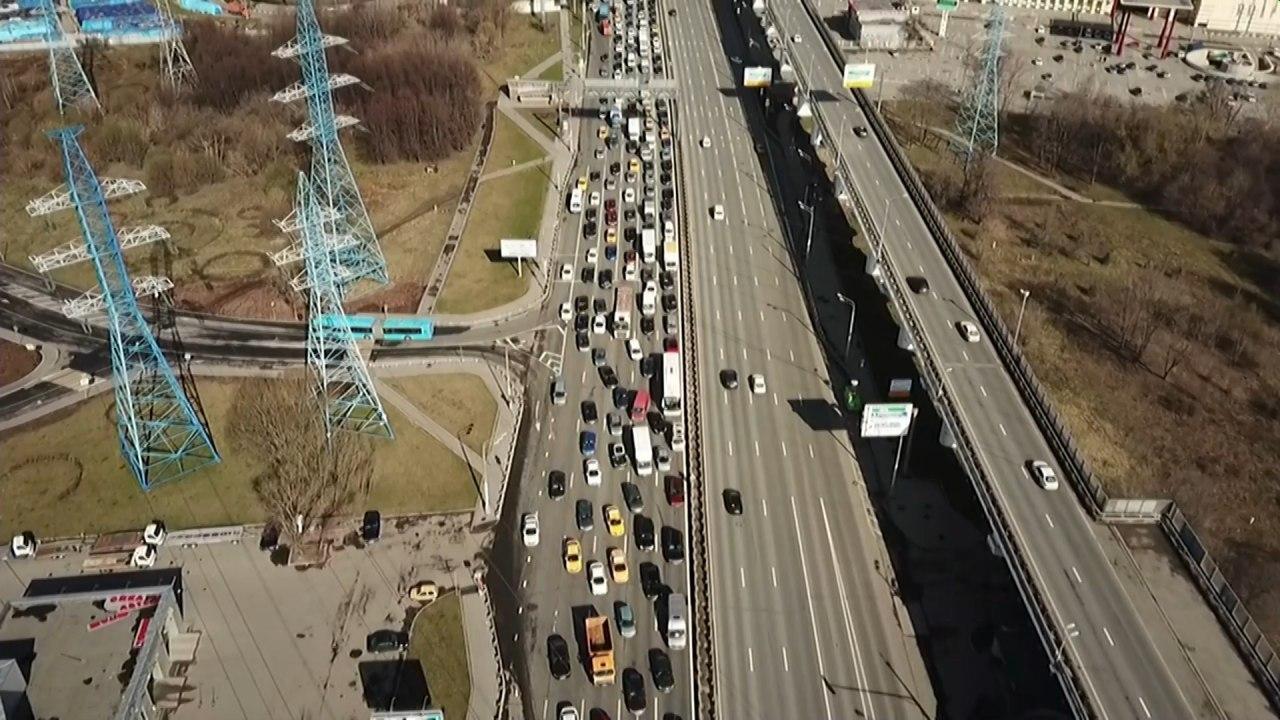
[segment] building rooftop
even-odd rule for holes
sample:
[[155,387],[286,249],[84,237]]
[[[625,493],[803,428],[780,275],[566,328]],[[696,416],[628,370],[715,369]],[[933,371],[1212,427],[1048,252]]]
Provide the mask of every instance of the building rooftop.
[[135,631],[145,614],[135,612],[123,620],[90,629],[90,623],[108,617],[108,613],[91,601],[82,600],[45,605],[34,605],[25,609],[11,608],[0,625],[0,645],[32,640],[32,656],[28,675],[27,694],[31,706],[37,717],[98,719],[109,720],[114,717],[132,673]]
[[42,594],[33,582],[23,598],[9,601],[0,613],[0,662],[11,661],[7,670],[20,669],[25,679],[25,696],[34,717],[85,720],[114,720],[135,706],[139,691],[145,691],[145,677],[135,677],[140,659],[147,668],[159,646],[160,622],[150,622],[159,608],[170,609],[176,600],[173,585],[155,585],[155,574],[149,587],[120,588],[121,579],[85,583],[77,578],[42,583],[52,594]]

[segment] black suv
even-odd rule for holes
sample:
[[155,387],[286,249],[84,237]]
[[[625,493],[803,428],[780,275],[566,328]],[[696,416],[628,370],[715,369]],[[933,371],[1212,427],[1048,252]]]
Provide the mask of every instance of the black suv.
[[660,647],[649,650],[648,657],[651,675],[656,689],[661,692],[666,693],[670,692],[674,686],[675,680],[671,662],[669,657]]
[[676,528],[669,526],[664,526],[661,532],[662,548],[664,558],[669,562],[675,564],[679,564],[683,562],[684,558],[684,545],[682,533]]
[[558,499],[564,496],[566,489],[566,476],[564,472],[559,470],[553,470],[548,475],[548,494],[553,499]]
[[634,668],[626,668],[622,674],[622,688],[625,704],[628,710],[636,715],[642,714],[647,707],[647,701],[643,677],[639,671]]

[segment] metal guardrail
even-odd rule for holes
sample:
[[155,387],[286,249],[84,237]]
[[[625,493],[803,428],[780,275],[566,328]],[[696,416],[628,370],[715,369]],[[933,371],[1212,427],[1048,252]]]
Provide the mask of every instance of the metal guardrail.
[[[1076,717],[1089,718],[1097,716],[1084,691],[1075,654],[1058,630],[1043,594],[1034,582],[1030,564],[1021,549],[1022,545],[993,489],[996,485],[978,460],[973,440],[958,406],[953,402],[926,334],[906,298],[901,281],[891,259],[882,253],[883,241],[847,169],[839,166],[835,172],[845,175],[856,214],[880,267],[883,288],[898,311],[902,323],[914,341],[922,378],[940,415],[955,436],[957,457],[973,482],[979,500],[1005,553],[1013,578],[1029,608],[1033,624],[1046,647],[1062,647],[1058,676],[1068,703]],[[956,243],[940,220],[940,214],[873,106],[860,91],[853,91],[854,95],[926,223],[960,282],[962,289],[972,298],[980,320],[993,336],[1008,335],[985,296],[977,285],[971,269],[959,255]],[[835,62],[843,66],[843,55],[822,28],[822,21],[808,0],[800,0]],[[836,137],[824,120],[819,107],[814,107],[814,120],[826,138]],[[997,349],[1003,357],[1005,351],[998,342]],[[1017,359],[1025,370],[1025,363],[1018,354]],[[805,80],[797,67],[797,79]],[[1010,339],[1002,337],[1007,346]]]
[[[692,651],[696,685],[693,695],[693,716],[702,720],[715,720],[716,714],[714,631],[712,621],[710,579],[708,569],[708,533],[703,482],[705,476],[702,449],[703,441],[697,336],[694,331],[696,319],[693,295],[692,252],[684,210],[688,207],[686,186],[682,179],[684,155],[676,141],[677,162],[673,163],[675,185],[678,189],[677,222],[683,242],[679,269],[683,316],[680,330],[683,343],[685,412],[688,454],[687,503],[690,531],[690,552],[691,606],[693,618],[693,634]],[[673,127],[679,128],[679,108],[672,105]]]

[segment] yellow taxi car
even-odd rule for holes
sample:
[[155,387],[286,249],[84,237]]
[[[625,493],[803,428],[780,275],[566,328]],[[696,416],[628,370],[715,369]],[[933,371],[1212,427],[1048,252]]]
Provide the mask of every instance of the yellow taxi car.
[[578,180],[578,184],[577,186],[581,191],[585,193],[588,189],[589,185],[589,181],[587,176],[581,176]]
[[618,241],[618,233],[617,228],[613,226],[609,226],[606,230],[606,244],[616,244]]
[[640,159],[636,157],[632,157],[629,162],[629,172],[637,175],[641,172],[642,168]]
[[599,140],[605,140],[609,134],[609,130],[607,126],[602,126],[598,129],[597,136]]
[[625,528],[622,514],[618,508],[611,504],[606,504],[603,509],[604,517],[610,535],[617,537],[625,535]]
[[568,536],[564,541],[563,546],[563,560],[566,571],[571,574],[576,574],[582,571],[582,559],[580,542],[576,539]]
[[612,578],[615,583],[626,583],[629,578],[629,570],[623,550],[620,548],[612,548],[608,548],[607,557]]

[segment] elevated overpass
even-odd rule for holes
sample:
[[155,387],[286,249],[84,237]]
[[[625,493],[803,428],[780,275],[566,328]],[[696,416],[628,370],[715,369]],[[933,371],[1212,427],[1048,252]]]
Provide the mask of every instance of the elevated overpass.
[[[1010,336],[977,285],[974,274],[948,234],[873,105],[861,92],[843,89],[843,55],[821,26],[821,18],[802,0],[779,0],[767,6],[765,20],[780,29],[780,49],[791,59],[799,89],[810,96],[817,141],[835,149],[838,185],[847,190],[869,243],[869,270],[890,300],[901,329],[898,345],[914,352],[921,378],[945,425],[943,442],[952,445],[974,488],[1074,714],[1081,718],[1192,718],[1196,716],[1161,657],[1095,535],[1094,524],[1068,486],[1057,492],[1041,490],[1027,474],[1029,460],[1048,460],[1068,482],[1079,481],[1073,448],[1061,446],[1061,434],[1041,432],[1046,407],[1036,403],[1028,372]],[[955,328],[961,320],[971,320],[984,329],[981,343],[966,343]],[[933,288],[927,295],[909,292],[906,276],[923,276]],[[862,124],[873,132],[867,139],[856,139],[851,130]],[[1076,488],[1089,502],[1089,488],[1082,482]]]

